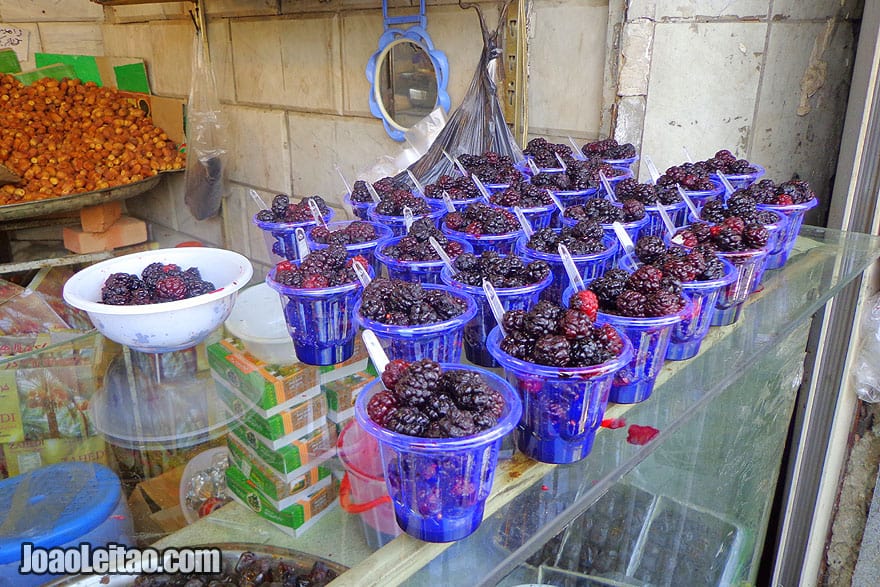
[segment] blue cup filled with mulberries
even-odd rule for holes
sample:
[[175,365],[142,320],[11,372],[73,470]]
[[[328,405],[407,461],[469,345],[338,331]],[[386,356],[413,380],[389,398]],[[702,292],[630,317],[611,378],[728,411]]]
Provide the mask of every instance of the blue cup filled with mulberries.
[[344,246],[331,245],[324,249],[313,251],[301,261],[284,261],[276,265],[267,275],[266,283],[281,295],[285,317],[294,345],[296,356],[301,362],[311,365],[331,365],[343,362],[351,357],[354,351],[354,339],[357,329],[354,317],[355,308],[363,289],[351,264],[358,261],[371,273],[368,262],[360,257],[350,258]]
[[648,219],[647,223],[642,227],[639,233],[640,236],[649,235],[661,236],[667,232],[659,208],[663,207],[675,227],[680,227],[687,224],[687,208],[686,204],[675,186],[660,186],[649,183],[640,183],[632,178],[626,178],[614,186],[615,196],[618,201],[633,200],[640,202],[644,205]]
[[652,265],[680,282],[682,292],[689,297],[693,305],[693,316],[683,319],[673,329],[666,354],[667,360],[685,360],[697,355],[710,326],[718,298],[723,288],[729,285],[736,279],[737,271],[733,264],[719,257],[712,248],[698,247],[689,250],[678,246],[667,246],[662,238],[654,236],[643,236],[635,244],[634,259],[627,257],[620,260],[621,268],[631,273],[641,265]]
[[765,169],[761,166],[744,159],[738,159],[727,149],[717,151],[714,156],[704,162],[711,172],[711,177],[720,181],[720,175],[724,175],[734,189],[746,189],[765,174]]
[[366,260],[375,274],[379,274],[381,263],[376,259],[375,252],[379,241],[391,237],[392,231],[387,227],[377,223],[357,220],[353,221],[345,221],[333,222],[323,226],[315,226],[308,229],[306,235],[310,250],[318,250],[333,244],[345,246],[350,257],[360,256]]
[[[350,193],[346,194],[343,199],[346,205],[350,207],[354,215],[361,220],[368,221],[368,210],[375,202],[364,180],[356,180],[353,185]],[[391,177],[384,177],[372,183],[372,186],[381,199],[390,195],[393,191],[407,187],[403,183],[398,181]]]
[[565,171],[559,161],[567,165],[576,160],[570,145],[553,143],[541,137],[535,137],[528,142],[523,152],[527,159],[531,160],[540,172],[558,172]]
[[625,169],[630,169],[633,163],[638,160],[638,156],[635,147],[632,143],[619,143],[615,138],[609,138],[584,144],[581,148],[583,155],[589,159],[598,159],[608,164]]
[[480,254],[486,250],[493,250],[502,253],[512,252],[517,238],[522,234],[522,228],[514,213],[503,208],[479,202],[468,205],[463,211],[446,214],[440,228],[450,237],[470,243],[475,254]]
[[297,228],[307,229],[317,224],[309,205],[309,200],[313,200],[321,212],[325,223],[330,221],[334,212],[319,195],[303,198],[298,202],[292,203],[286,194],[277,194],[273,199],[270,208],[259,211],[253,218],[253,222],[262,230],[270,255],[277,260],[294,260],[299,258],[295,233]]
[[548,190],[538,187],[526,182],[520,182],[500,191],[493,193],[490,198],[490,203],[502,207],[510,212],[515,214],[515,208],[518,207],[534,231],[551,226],[552,221],[558,210]]
[[476,175],[487,190],[491,192],[503,190],[512,185],[521,181],[524,177],[511,157],[491,151],[487,151],[481,154],[460,154],[458,159],[469,175]]
[[523,413],[514,433],[517,448],[527,456],[541,462],[563,464],[579,461],[590,453],[596,433],[604,416],[614,375],[632,361],[633,347],[626,335],[611,325],[598,322],[596,297],[588,292],[581,292],[568,310],[550,301],[540,301],[528,311],[516,310],[505,312],[501,326],[491,330],[487,343],[489,351],[504,370],[506,379],[516,388],[522,402]]
[[799,180],[790,180],[777,185],[771,180],[762,180],[749,186],[744,192],[755,201],[759,210],[768,210],[782,214],[786,217],[787,222],[774,247],[770,248],[766,269],[776,269],[782,267],[787,261],[793,249],[806,212],[818,205],[818,199],[807,181]]
[[522,414],[521,402],[507,381],[485,369],[452,363],[439,363],[425,359],[412,362],[393,360],[386,366],[380,378],[364,388],[355,401],[355,415],[361,427],[378,440],[387,488],[393,504],[398,525],[409,535],[427,542],[449,542],[462,539],[474,532],[482,521],[485,503],[491,491],[502,440],[516,425]]
[[589,199],[598,195],[601,189],[600,171],[613,184],[632,175],[628,171],[614,167],[599,160],[575,160],[568,164],[565,170],[551,172],[547,171],[539,173],[531,178],[530,182],[534,185],[543,189],[548,189],[567,207],[585,203]]
[[[608,401],[626,404],[639,403],[649,398],[665,361],[668,345],[674,328],[684,320],[693,320],[694,308],[689,298],[683,294],[679,282],[656,267],[645,265],[637,269],[631,274],[621,269],[613,269],[588,284],[588,291],[594,294],[598,304],[598,317],[627,335],[633,346],[634,354],[629,363],[615,374]],[[564,294],[564,302],[568,304],[582,303],[577,296],[588,296],[569,287]]]
[[447,286],[380,278],[372,281],[364,290],[363,295],[354,308],[355,319],[362,328],[372,330],[390,358],[411,361],[425,358],[440,362],[458,363],[461,356],[464,326],[477,314],[477,305],[470,296]]
[[[639,201],[635,199],[626,199],[619,203],[602,198],[593,198],[581,205],[577,205],[566,208],[561,218],[563,226],[573,226],[583,220],[596,220],[606,232],[613,233],[613,222],[619,222],[632,241],[637,241],[643,228],[648,224],[649,218],[645,206]],[[619,248],[614,260],[615,266],[625,253],[623,248]]]
[[707,202],[719,199],[724,193],[724,187],[720,180],[712,178],[712,171],[704,162],[686,163],[669,167],[656,181],[657,186],[661,188],[672,188],[676,189],[680,186],[697,207],[704,206]]
[[376,258],[386,269],[389,278],[422,283],[441,284],[440,272],[445,264],[430,243],[430,238],[434,238],[450,258],[454,259],[463,253],[473,251],[471,244],[466,241],[449,237],[434,225],[430,218],[421,218],[414,221],[405,236],[393,237],[381,241],[376,250]]
[[405,209],[408,208],[412,213],[414,219],[423,218],[429,218],[436,226],[446,213],[446,209],[443,205],[439,205],[414,194],[405,188],[393,190],[387,197],[383,197],[379,203],[372,205],[368,210],[368,220],[387,226],[391,229],[394,236],[402,236],[406,234]]
[[591,220],[583,220],[572,226],[567,226],[560,229],[547,228],[535,232],[531,237],[521,236],[517,243],[517,252],[528,262],[542,260],[550,266],[553,276],[552,283],[541,293],[541,299],[561,303],[563,290],[569,285],[569,278],[559,252],[559,245],[564,244],[571,254],[576,268],[585,281],[601,275],[606,269],[611,267],[619,246],[616,237],[607,234],[598,222]]
[[477,313],[466,325],[464,331],[464,344],[465,356],[469,362],[486,367],[498,367],[497,363],[487,349],[485,342],[496,322],[482,286],[484,279],[492,284],[504,310],[528,310],[537,303],[541,292],[552,282],[552,273],[549,265],[544,261],[527,262],[515,254],[503,255],[493,251],[484,251],[481,255],[463,254],[453,262],[453,271],[444,266],[441,276],[444,283],[473,297],[477,305]]
[[448,196],[454,207],[457,211],[461,211],[469,205],[479,201],[483,201],[483,197],[478,187],[471,177],[443,174],[435,182],[424,186],[426,200],[440,206],[446,206],[444,195]]
[[671,242],[688,248],[702,247],[714,250],[719,257],[728,261],[736,267],[737,273],[736,279],[721,290],[711,322],[711,326],[723,326],[732,324],[739,319],[744,302],[761,281],[768,257],[767,243],[770,237],[766,228],[759,224],[745,225],[739,217],[732,217],[715,226],[705,222],[695,222],[681,229],[671,238]]

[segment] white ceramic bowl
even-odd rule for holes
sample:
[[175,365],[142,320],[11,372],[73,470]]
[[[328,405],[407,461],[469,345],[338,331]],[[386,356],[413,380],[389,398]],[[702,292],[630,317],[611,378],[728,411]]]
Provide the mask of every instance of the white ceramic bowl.
[[278,293],[271,289],[265,282],[241,291],[230,315],[225,324],[228,331],[242,342],[251,354],[257,358],[268,363],[287,365],[297,362],[292,339],[284,316],[282,302]]
[[[194,346],[203,340],[229,316],[239,289],[248,283],[253,273],[252,265],[244,256],[228,250],[202,247],[182,247],[141,252],[106,260],[79,271],[68,280],[63,289],[63,299],[70,305],[86,312],[96,328],[107,338],[141,352],[158,353],[180,350]],[[140,275],[143,269],[153,262],[178,264],[183,270],[197,266],[204,280],[212,282],[218,289],[210,293],[177,301],[135,306],[116,306],[101,303],[101,287],[111,274],[121,272]]]

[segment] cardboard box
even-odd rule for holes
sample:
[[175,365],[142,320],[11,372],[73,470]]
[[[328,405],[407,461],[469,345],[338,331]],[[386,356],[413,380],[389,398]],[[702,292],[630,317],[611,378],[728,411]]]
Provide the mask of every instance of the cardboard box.
[[319,381],[322,385],[336,380],[341,379],[356,373],[365,371],[375,375],[375,370],[370,362],[366,348],[361,338],[358,335],[355,339],[355,345],[353,355],[348,360],[338,364],[327,366],[319,367],[320,371]]
[[267,364],[246,354],[240,342],[233,338],[228,337],[208,346],[208,360],[214,376],[228,383],[261,409],[266,410],[269,415],[280,412],[283,408],[279,407],[310,393],[319,383],[318,368],[299,363],[284,366]]
[[333,483],[309,494],[292,505],[283,509],[276,508],[271,501],[249,484],[243,473],[234,466],[230,466],[226,471],[227,484],[233,499],[246,506],[265,519],[276,525],[283,531],[295,537],[299,537],[320,519],[321,514],[325,513],[337,505],[337,488]]
[[357,396],[364,387],[377,377],[366,370],[343,378],[323,384],[322,388],[327,398],[328,406],[327,418],[336,424],[347,420],[354,416],[354,403]]
[[103,438],[98,435],[83,439],[67,438],[52,438],[39,440],[9,443],[1,445],[7,468],[10,477],[31,471],[42,466],[63,462],[92,462],[108,465],[108,455],[107,446]]
[[144,61],[138,58],[94,56],[90,55],[63,54],[36,52],[34,56],[36,68],[42,68],[60,64],[68,66],[73,72],[72,76],[85,82],[93,82],[99,86],[107,87],[120,90],[147,94],[151,93]]
[[251,412],[262,418],[267,419],[274,417],[294,408],[299,405],[323,394],[322,387],[318,385],[311,388],[283,403],[268,410],[264,410],[255,404],[238,389],[234,387],[230,382],[223,379],[213,370],[211,373],[216,385],[222,388],[224,393],[228,396],[230,401],[237,401],[241,404],[235,408],[238,413]]
[[139,535],[154,538],[166,535],[186,527],[187,522],[180,509],[179,496],[179,488],[184,467],[180,466],[172,469],[160,475],[137,484],[128,499],[128,504],[134,525],[138,530]]
[[228,443],[236,445],[235,450],[243,452],[250,461],[272,469],[278,473],[283,480],[291,482],[303,475],[311,468],[336,455],[336,438],[335,429],[325,425],[305,436],[277,450],[272,450],[259,441],[256,434],[246,426],[240,425],[232,428],[232,432],[228,437]]

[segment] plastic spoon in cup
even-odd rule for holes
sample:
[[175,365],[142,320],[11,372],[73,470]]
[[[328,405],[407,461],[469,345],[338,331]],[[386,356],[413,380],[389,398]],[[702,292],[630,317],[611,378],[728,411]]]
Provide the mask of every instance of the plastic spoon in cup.
[[406,230],[408,233],[414,221],[414,216],[412,210],[408,206],[404,206],[403,210],[404,224]]
[[531,238],[533,234],[533,230],[531,225],[528,220],[525,216],[522,210],[519,206],[514,206],[514,212],[527,238]]
[[297,227],[295,230],[295,238],[296,242],[297,250],[300,260],[303,260],[310,253],[310,249],[307,241],[304,229],[301,227]]
[[365,181],[366,187],[372,198],[373,202],[377,204],[381,202],[381,198],[380,196],[370,181]]
[[670,237],[670,238],[674,236],[675,231],[675,227],[663,204],[658,202],[657,207],[658,211],[663,222]]
[[586,160],[586,157],[581,150],[581,147],[579,147],[574,139],[570,136],[567,136],[568,140],[572,146],[573,150],[572,155],[575,159],[582,160]]
[[252,199],[258,206],[260,210],[270,209],[269,207],[256,191],[253,189],[248,189],[248,194]]
[[415,188],[419,193],[419,194],[423,196],[425,195],[425,191],[423,186],[411,171],[407,168],[407,174],[409,178],[412,182]]
[[363,330],[361,336],[370,359],[379,374],[379,379],[381,383],[381,375],[384,371],[389,361],[388,357],[375,334],[372,330]]
[[692,163],[696,162],[695,161],[691,154],[686,146],[682,146],[683,151],[687,162]]
[[547,189],[546,191],[549,196],[560,212],[564,214],[565,208],[564,204],[558,198],[551,190]]
[[322,214],[318,206],[314,200],[310,198],[308,201],[308,205],[314,219],[318,225],[324,228],[327,228],[326,222],[325,222]]
[[600,180],[604,189],[608,195],[611,201],[617,201],[616,195],[610,182],[602,170],[599,173]]
[[494,287],[489,281],[484,278],[482,284],[482,286],[491,310],[496,321],[502,337],[505,337],[506,335],[503,325],[503,319],[505,311]]
[[687,194],[683,187],[681,185],[677,185],[677,189],[680,195],[684,201],[692,215],[699,220],[699,211],[694,203]]
[[479,178],[475,174],[471,174],[472,181],[474,182],[481,194],[484,199],[488,202],[490,202],[490,194],[485,186]]
[[555,157],[563,170],[563,171],[567,170],[567,165],[559,154],[558,152],[554,152]]
[[442,193],[442,198],[446,207],[447,211],[451,213],[457,211],[451,198],[445,189]]
[[540,172],[540,170],[537,166],[533,159],[529,159],[528,158],[527,163],[533,175],[538,175]]
[[626,256],[635,264],[634,251],[635,247],[634,244],[622,225],[619,221],[613,221],[612,227],[623,249]]
[[560,243],[558,247],[558,252],[561,258],[564,267],[570,281],[575,290],[580,291],[586,289],[586,287],[580,272],[574,262],[573,258],[566,245]]
[[342,181],[346,189],[348,194],[351,194],[353,190],[352,186],[348,182],[338,165],[339,164],[334,164],[334,168]]
[[642,158],[648,170],[651,177],[651,183],[655,185],[660,176],[660,174],[651,157],[644,154]]
[[367,287],[372,280],[368,272],[360,260],[353,260],[352,264],[352,268],[355,274],[363,287]]
[[443,248],[435,238],[432,235],[429,239],[429,243],[449,270],[451,275],[455,275],[456,270],[451,259]]
[[724,200],[725,204],[730,196],[735,190],[735,189],[728,179],[725,174],[718,172],[717,173],[724,187]]

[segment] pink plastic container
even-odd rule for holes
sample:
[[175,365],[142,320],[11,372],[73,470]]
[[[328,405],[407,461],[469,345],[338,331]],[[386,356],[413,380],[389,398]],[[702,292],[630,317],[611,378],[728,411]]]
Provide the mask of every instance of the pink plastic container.
[[340,504],[346,512],[359,515],[362,522],[367,544],[377,550],[402,532],[396,521],[394,511],[383,474],[383,468],[377,440],[362,429],[353,418],[343,429],[338,438],[338,455],[345,469],[339,492]]

